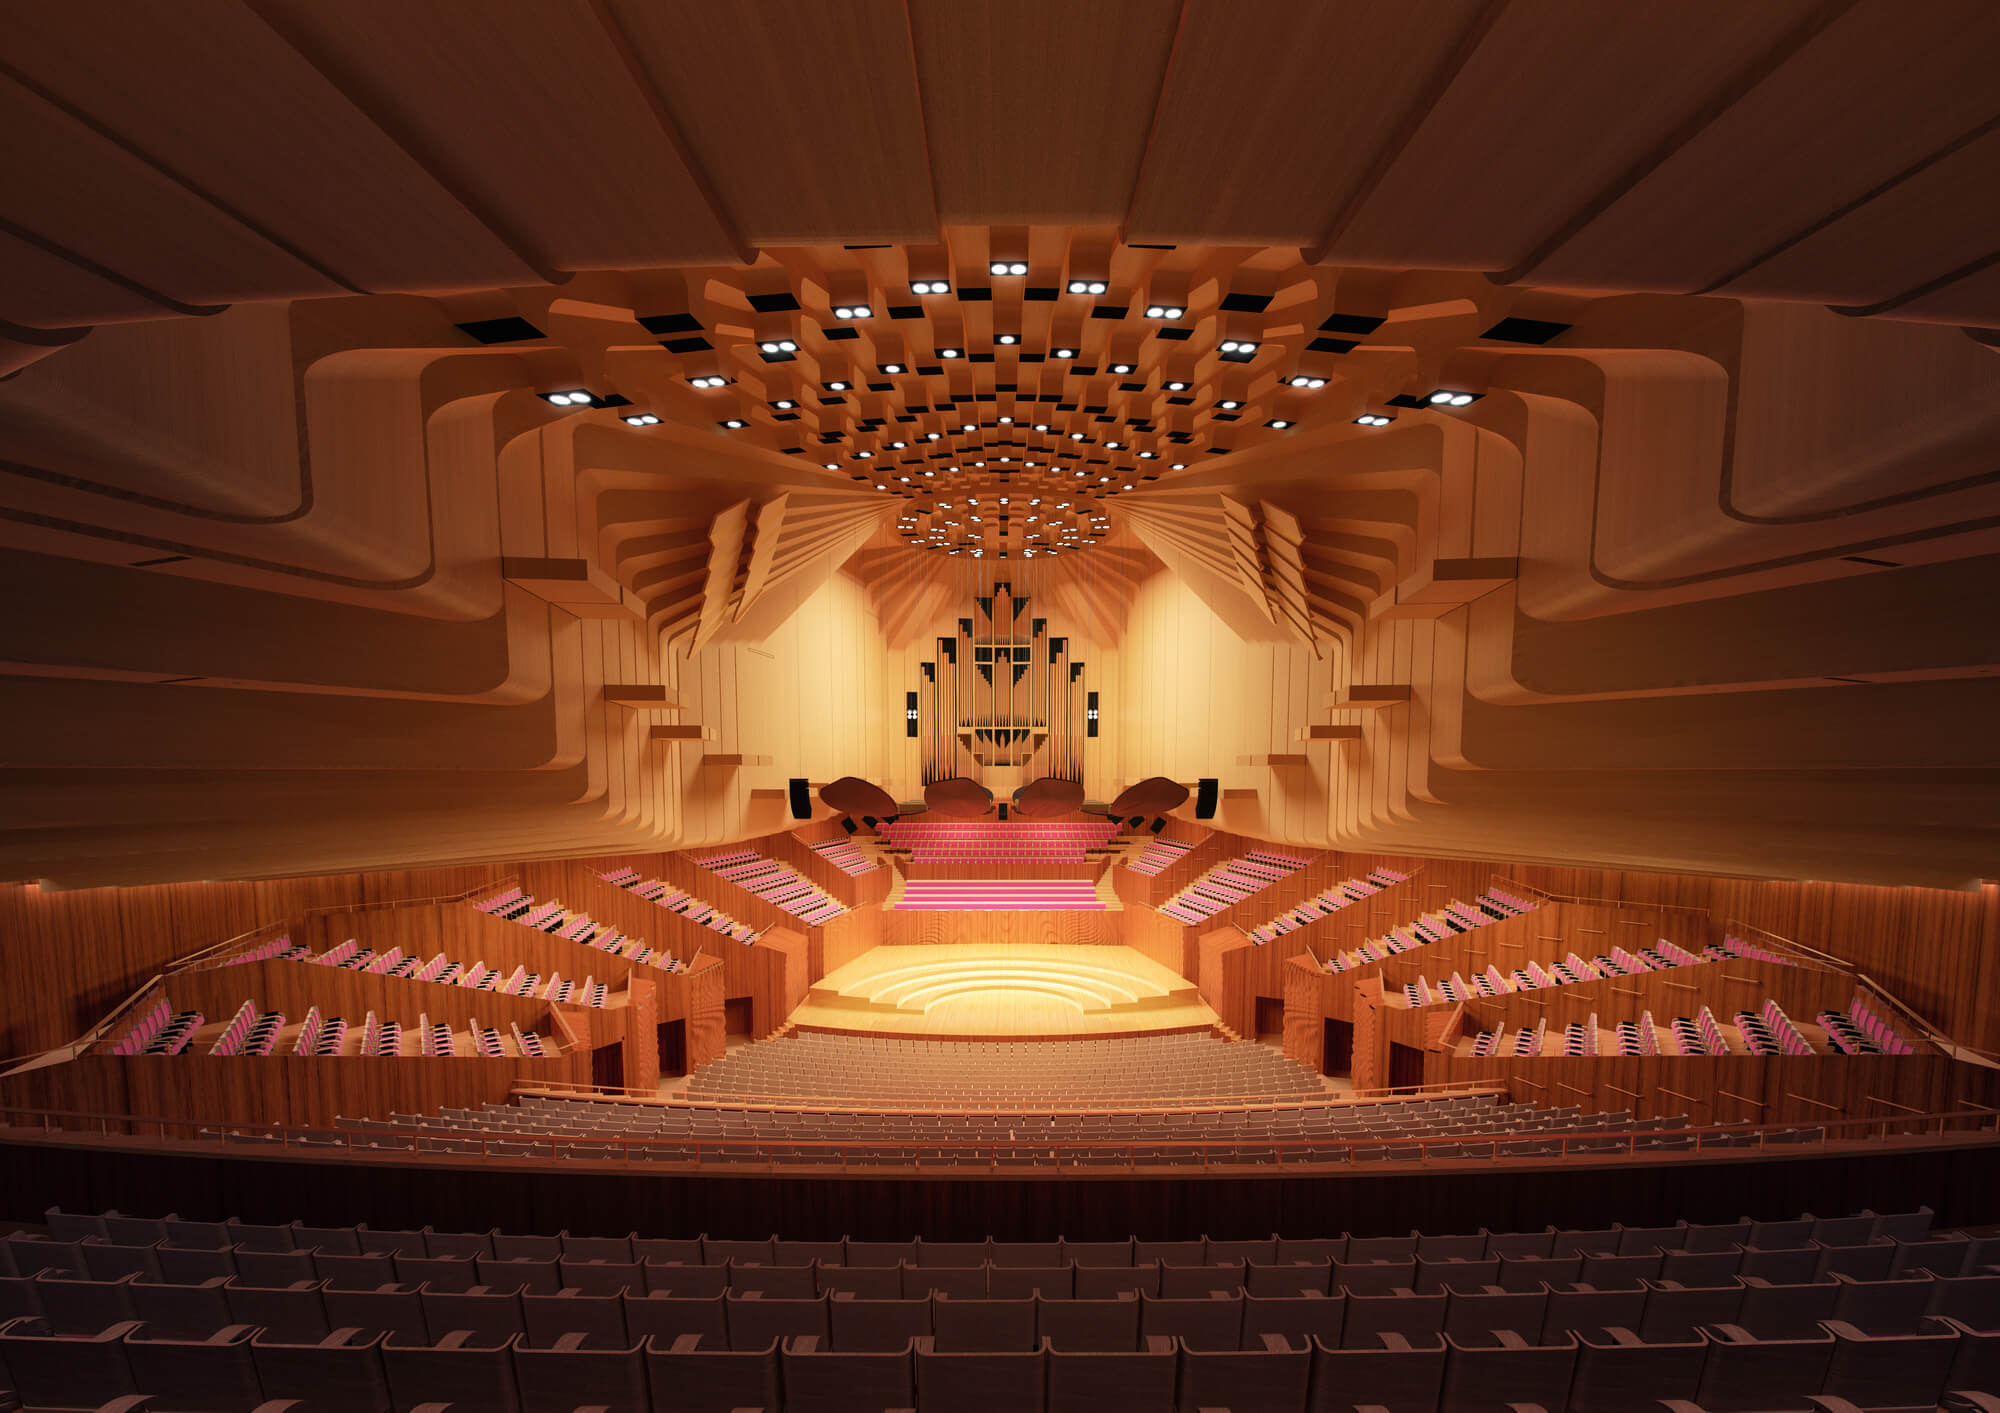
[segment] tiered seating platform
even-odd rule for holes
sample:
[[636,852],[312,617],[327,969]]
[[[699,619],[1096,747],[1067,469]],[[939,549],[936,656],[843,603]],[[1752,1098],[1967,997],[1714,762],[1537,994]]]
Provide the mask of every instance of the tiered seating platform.
[[958,880],[912,879],[884,906],[892,910],[967,911],[1101,911],[1108,905],[1097,884],[1089,879],[986,879]]
[[886,946],[874,948],[816,982],[791,1019],[798,1030],[850,1032],[870,1035],[1007,1038],[1128,1035],[1162,1031],[1211,1029],[1217,1018],[1187,979],[1128,947],[1025,943]]
[[925,821],[901,821],[883,826],[880,833],[890,848],[909,851],[914,863],[955,863],[959,862],[1049,864],[1085,862],[1091,850],[1104,848],[1116,831],[1118,822],[1107,820],[1053,822],[1015,821],[1009,823]]

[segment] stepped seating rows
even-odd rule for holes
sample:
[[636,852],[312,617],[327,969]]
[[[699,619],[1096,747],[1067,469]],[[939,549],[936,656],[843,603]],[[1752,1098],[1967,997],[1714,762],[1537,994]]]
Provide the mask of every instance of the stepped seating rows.
[[[752,925],[737,921],[717,907],[662,880],[647,879],[636,870],[628,868],[599,875],[603,880],[703,926],[741,942],[754,942],[760,934]],[[670,958],[669,970],[685,969],[686,962],[673,963]]]
[[1149,842],[1140,854],[1126,865],[1130,870],[1149,876],[1156,876],[1167,869],[1182,856],[1195,846],[1191,843],[1156,837]]
[[[1610,1032],[1600,1032],[1594,1012],[1587,1022],[1571,1022],[1561,1043],[1551,1045],[1546,1021],[1510,1032],[1503,1027],[1478,1033],[1464,1053],[1477,1057],[1503,1054],[1522,1057],[1600,1054],[1633,1057],[1660,1055],[1704,1056],[1914,1053],[1905,1041],[1900,1050],[1848,1048],[1829,1027],[1824,1047],[1791,1022],[1774,999],[1767,999],[1761,1009],[1736,1012],[1729,1024],[1722,1023],[1706,1005],[1691,1016],[1674,1016],[1663,1035],[1649,1009],[1636,1021],[1620,1021]],[[1567,1048],[1569,1031],[1588,1032],[1581,1049]],[[1602,1040],[1603,1033],[1611,1036],[1608,1047]],[[1836,1016],[1821,1015],[1822,1024]]]
[[845,905],[790,867],[752,852],[740,851],[695,860],[703,867],[811,925],[820,925],[847,912]]
[[288,935],[282,934],[221,958],[215,965],[222,966],[243,965],[284,956],[304,949],[295,946]]
[[415,954],[405,954],[399,946],[378,953],[351,939],[316,956],[303,948],[295,949],[283,959],[400,979],[599,1008],[608,1007],[611,989],[588,974],[580,983],[554,972],[546,978],[519,965],[509,974],[480,960],[468,965],[454,961],[440,951],[427,962]]
[[1152,1035],[1123,1039],[1009,1042],[924,1041],[807,1033],[742,1046],[695,1074],[685,1091],[692,1100],[749,1096],[860,1100],[886,1107],[937,1107],[959,1099],[990,1105],[1052,1103],[1078,1107],[1118,1107],[1140,1102],[1187,1103],[1204,1096],[1277,1099],[1323,1095],[1320,1077],[1269,1047],[1221,1041],[1205,1034]]
[[561,1053],[556,1042],[510,1023],[508,1032],[472,1020],[461,1045],[448,1025],[431,1023],[426,1014],[411,1028],[393,1020],[381,1021],[371,1009],[358,1026],[342,1017],[324,1015],[315,1004],[294,1028],[282,1014],[263,1010],[254,999],[247,999],[198,1053],[193,1046],[204,1024],[199,1012],[181,1012],[157,1027],[150,1041],[134,1040],[154,1024],[153,1014],[167,1003],[163,1000],[109,1048],[109,1054],[170,1056],[196,1053],[220,1057],[336,1057],[347,1055],[398,1058],[468,1054],[487,1056],[547,1056]]
[[121,1396],[161,1394],[176,1408],[248,1413],[266,1398],[373,1413],[453,1399],[461,1406],[561,1413],[577,1408],[846,1413],[905,1407],[923,1413],[1085,1413],[1229,1408],[1234,1413],[1343,1413],[1357,1407],[1466,1413],[1512,1407],[1591,1413],[1656,1406],[1703,1409],[1925,1408],[1958,1391],[2000,1387],[2000,1243],[1930,1230],[1929,1212],[1788,1221],[1393,1237],[1031,1243],[604,1237],[203,1222],[49,1211],[46,1230],[0,1240],[0,1376],[31,1410],[96,1407]]
[[1159,907],[1158,912],[1185,924],[1197,924],[1305,867],[1307,861],[1269,851],[1253,850],[1244,856],[1218,864]]
[[1256,928],[1248,929],[1248,935],[1257,943],[1266,943],[1407,880],[1409,875],[1392,869],[1378,868],[1365,875],[1335,884]]
[[206,1019],[199,1011],[174,1009],[170,1000],[163,994],[144,1010],[135,1022],[109,1046],[109,1053],[122,1056],[143,1055],[177,1055],[188,1049]]
[[814,851],[845,873],[851,876],[858,876],[874,871],[880,865],[864,853],[853,840],[843,837],[837,837],[810,846]]
[[946,880],[912,879],[905,884],[902,894],[893,903],[894,910],[979,911],[1056,911],[1103,910],[1106,905],[1094,882],[1088,879],[1024,879]]
[[511,921],[639,964],[670,971],[685,969],[686,962],[679,962],[669,953],[649,946],[641,939],[628,937],[611,926],[595,922],[587,914],[570,912],[558,901],[541,903],[517,889],[473,904],[479,910],[506,921]]
[[1847,1013],[1821,1012],[1817,1019],[1826,1032],[1829,1043],[1848,1054],[1911,1054],[1915,1049],[1887,1020],[1879,1016],[1858,995],[1851,1000]]
[[[1603,979],[1704,964],[1750,954],[1745,945],[1730,937],[1695,954],[1662,937],[1655,946],[1633,952],[1619,945],[1593,959],[1586,959],[1571,951],[1563,960],[1546,967],[1533,960],[1505,974],[1494,965],[1468,979],[1455,970],[1450,977],[1434,981],[1424,974],[1389,995],[1392,1003],[1399,998],[1406,1007],[1454,1003],[1479,997],[1494,997],[1514,992],[1585,983]],[[1787,958],[1772,958],[1780,964],[1793,965]]]
[[1104,848],[1119,827],[1116,820],[988,823],[982,822],[902,821],[883,825],[879,833],[891,848],[911,851],[912,862],[1081,863],[1087,860],[1090,851]]
[[[433,1134],[446,1152],[459,1134],[457,1150],[526,1157],[622,1157],[643,1161],[1022,1168],[1249,1164],[1539,1155],[1568,1147],[1623,1152],[1628,1145],[1673,1147],[1684,1118],[1634,1121],[1629,1113],[1593,1114],[1495,1102],[1489,1095],[1372,1104],[1332,1104],[1108,1114],[1072,1113],[911,1114],[745,1109],[590,1101],[528,1095],[513,1104],[489,1104],[480,1110],[447,1109],[434,1117],[395,1115],[388,1121],[340,1119],[354,1145],[408,1148]],[[1635,1129],[1658,1138],[1590,1138],[1593,1133],[1630,1135]]]
[[1449,937],[1533,911],[1539,904],[1493,887],[1469,903],[1457,901],[1355,948],[1333,955],[1322,964],[1327,972],[1337,974],[1441,941]]

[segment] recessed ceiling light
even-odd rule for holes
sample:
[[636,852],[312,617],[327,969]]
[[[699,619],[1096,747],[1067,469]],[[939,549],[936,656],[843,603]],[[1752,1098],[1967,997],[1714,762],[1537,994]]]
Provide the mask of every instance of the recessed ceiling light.
[[1227,399],[1218,402],[1217,406],[1221,409],[1226,410],[1232,410],[1239,409],[1243,405],[1240,400]]
[[1059,359],[1072,359],[1075,355],[1075,350],[1070,348],[1065,347],[1054,350],[1053,356]]
[[731,429],[740,429],[748,425],[744,420],[732,418],[723,420],[721,424],[723,427]]
[[1120,449],[1121,445],[1118,441],[1108,441],[1104,444],[1107,449]]
[[971,433],[977,430],[975,424],[963,424],[961,428],[961,433]]
[[1110,371],[1115,374],[1131,374],[1134,370],[1134,365],[1127,363],[1117,363],[1110,366]]
[[1011,334],[1002,334],[997,337],[997,342],[1002,345],[1013,345],[1018,343],[1018,336]]
[[718,375],[703,375],[689,379],[690,385],[699,388],[717,388],[726,385],[729,379]]
[[627,414],[623,419],[629,426],[647,426],[659,424],[660,420],[657,416],[649,413]]
[[896,363],[890,363],[882,366],[882,371],[886,374],[894,375],[904,372],[903,365]]
[[1000,424],[1011,424],[1014,419],[1010,416],[1006,416],[1002,415],[997,419]]
[[1149,451],[1138,453],[1139,459],[1146,460],[1155,459],[1156,454]]
[[1326,380],[1322,378],[1316,378],[1306,375],[1297,375],[1288,380],[1290,386],[1297,388],[1319,388],[1324,386]]
[[1394,420],[1390,416],[1378,414],[1363,414],[1353,420],[1358,425],[1379,427],[1388,425]]
[[1440,406],[1463,407],[1475,401],[1480,395],[1457,390],[1441,389],[1431,394],[1428,399],[1429,405]]
[[1083,441],[1086,435],[1080,432],[1070,434],[1071,441]]
[[892,441],[889,446],[893,449],[905,449],[907,444],[902,441]]
[[1173,391],[1182,391],[1187,389],[1189,385],[1186,381],[1171,381],[1164,384],[1166,390]]
[[945,280],[935,280],[923,281],[913,281],[910,287],[914,294],[920,295],[948,293],[950,288],[949,282]]
[[1050,429],[1050,424],[1034,424],[1034,430],[1039,433],[1047,433]]
[[873,452],[865,450],[854,452],[855,459],[873,459]]
[[837,306],[832,310],[836,318],[844,320],[853,320],[864,319],[872,317],[872,311],[868,305]]
[[823,463],[824,469],[832,470],[836,470],[840,469],[838,463]]
[[1172,463],[1169,469],[1177,470],[1186,469],[1187,463]]
[[1292,425],[1290,421],[1282,419],[1275,419],[1268,422],[1266,425],[1274,429],[1285,429]]
[[949,360],[958,358],[960,355],[960,350],[956,348],[942,348],[937,351],[940,358]]
[[772,404],[776,409],[783,410],[787,410],[792,408],[796,405],[794,401],[787,399],[779,399]]
[[1149,318],[1173,320],[1182,317],[1184,311],[1181,307],[1168,305],[1155,305],[1148,306],[1145,316]]
[[594,400],[591,393],[581,390],[566,390],[542,395],[545,401],[556,406],[587,406],[592,404]]
[[995,276],[1024,276],[1029,272],[1026,262],[997,260],[990,263],[990,273]]
[[936,441],[941,439],[942,434],[937,432],[931,432],[926,434],[926,441]]
[[828,390],[833,391],[843,391],[848,389],[849,385],[846,381],[831,381],[825,385]]

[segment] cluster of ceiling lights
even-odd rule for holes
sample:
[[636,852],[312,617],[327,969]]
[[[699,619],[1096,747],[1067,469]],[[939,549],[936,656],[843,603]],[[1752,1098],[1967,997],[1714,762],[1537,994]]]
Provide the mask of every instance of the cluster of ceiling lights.
[[865,304],[835,306],[832,311],[836,318],[845,321],[867,319],[872,317],[872,308]]
[[1028,273],[1028,265],[1021,261],[993,260],[989,265],[990,274],[997,277],[1024,276]]
[[570,406],[592,406],[596,403],[593,395],[585,390],[565,390],[541,394],[545,401],[552,405],[561,407]]
[[1354,419],[1355,424],[1365,426],[1377,427],[1390,425],[1394,419],[1386,415],[1369,413],[1359,416]]

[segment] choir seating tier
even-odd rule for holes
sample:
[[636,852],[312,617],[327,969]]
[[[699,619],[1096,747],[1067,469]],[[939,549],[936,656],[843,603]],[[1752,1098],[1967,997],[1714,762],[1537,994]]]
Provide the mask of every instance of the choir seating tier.
[[873,948],[816,983],[790,1020],[796,1030],[965,1039],[1020,1039],[1121,1036],[1214,1029],[1218,1019],[1190,981],[1128,947],[1018,943],[885,946]]

